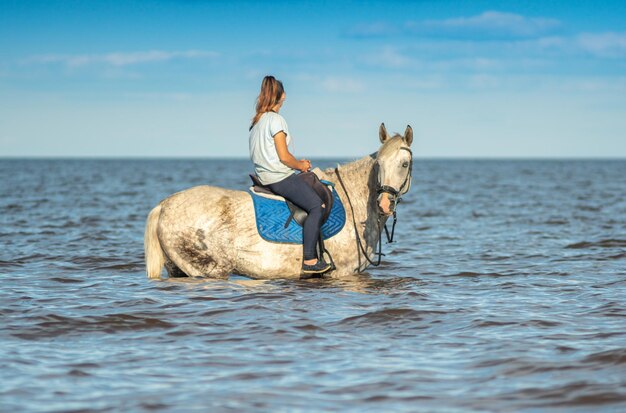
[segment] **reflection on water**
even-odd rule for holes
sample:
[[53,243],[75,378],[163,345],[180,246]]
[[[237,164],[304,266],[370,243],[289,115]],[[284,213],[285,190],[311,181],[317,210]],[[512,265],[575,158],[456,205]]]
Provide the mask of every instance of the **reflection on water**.
[[[386,245],[383,265],[358,276],[339,280],[257,281],[238,276],[224,282],[201,279],[148,280],[143,273],[143,224],[148,211],[163,197],[196,184],[212,184],[239,189],[248,187],[248,161],[0,160],[0,274],[3,282],[0,291],[0,411],[51,411],[208,410],[259,411],[292,410],[353,411],[623,411],[626,407],[626,265],[626,206],[623,179],[626,174],[626,161],[415,161],[413,188],[399,208],[396,243]],[[317,165],[334,166],[328,160]]]

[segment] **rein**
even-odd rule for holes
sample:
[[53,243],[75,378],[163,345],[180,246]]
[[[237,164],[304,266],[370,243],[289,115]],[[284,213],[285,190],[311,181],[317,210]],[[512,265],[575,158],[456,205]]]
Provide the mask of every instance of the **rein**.
[[[376,251],[376,244],[374,247],[374,254],[378,256],[376,263],[370,259],[362,243],[359,233],[354,213],[354,209],[349,194],[337,167],[335,169],[338,180],[345,194],[351,209],[352,219],[358,246],[360,250],[359,257],[359,261],[357,270],[360,272],[361,263],[360,262],[360,253],[362,253],[369,264],[375,267],[379,266],[384,255],[382,252],[382,234],[381,221],[382,215],[379,211],[377,219],[378,239],[378,251]],[[397,220],[397,215],[396,208],[401,200],[400,196],[407,192],[410,187],[410,183],[412,172],[412,158],[407,175],[399,190],[387,185],[381,185],[380,180],[380,175],[378,176],[377,189],[377,194],[379,195],[385,192],[389,193],[394,197],[393,220],[392,229],[390,234],[386,224],[384,226],[387,242],[392,244]],[[412,155],[410,148],[401,147],[400,150],[406,150]],[[408,189],[404,189],[408,182]]]
[[[371,260],[362,244],[356,222],[354,212],[354,208],[352,204],[347,190],[339,173],[338,167],[336,167],[335,172],[337,175],[340,184],[346,195],[347,200],[349,205],[350,205],[353,223],[354,228],[358,247],[368,262],[375,267],[380,265],[383,254],[382,251],[382,233],[380,230],[380,216],[379,214],[378,221],[379,236],[378,243],[378,252],[375,252],[375,255],[378,255],[378,259],[376,263]],[[360,262],[360,254],[358,250],[359,261],[357,270],[360,272],[361,263]]]

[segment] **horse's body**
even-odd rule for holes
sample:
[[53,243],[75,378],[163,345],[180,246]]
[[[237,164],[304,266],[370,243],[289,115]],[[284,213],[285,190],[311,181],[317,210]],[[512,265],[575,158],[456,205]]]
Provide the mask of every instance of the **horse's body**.
[[[147,220],[145,235],[146,272],[150,278],[159,278],[164,264],[171,277],[181,275],[226,278],[231,274],[239,274],[258,279],[299,278],[302,261],[302,245],[273,243],[263,240],[257,232],[253,203],[250,193],[209,186],[198,186],[174,194],[160,202],[150,213]],[[339,233],[325,241],[325,246],[333,258],[337,268],[328,275],[334,277],[345,276],[363,271],[368,263],[360,250],[354,224],[368,258],[372,259],[380,232],[380,224],[384,224],[388,215],[380,215],[377,190],[386,183],[391,187],[399,188],[402,180],[384,168],[381,156],[386,153],[388,163],[394,160],[406,163],[406,157],[399,148],[409,146],[413,136],[408,127],[404,137],[397,135],[389,139],[381,124],[381,139],[384,143],[377,153],[338,167],[342,186],[335,169],[313,171],[321,178],[334,183],[346,211],[346,224]],[[374,167],[377,162],[385,177],[383,182]]]

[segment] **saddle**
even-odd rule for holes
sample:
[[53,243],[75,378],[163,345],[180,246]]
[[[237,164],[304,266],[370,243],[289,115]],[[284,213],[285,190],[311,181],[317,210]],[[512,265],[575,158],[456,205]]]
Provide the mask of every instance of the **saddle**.
[[[313,189],[321,199],[325,206],[322,218],[322,225],[326,222],[331,213],[334,201],[334,197],[332,191],[327,184],[323,183],[315,173],[311,172],[303,172],[298,175],[299,178]],[[288,227],[292,219],[302,227],[308,213],[290,201],[274,193],[267,187],[261,183],[256,175],[249,174],[253,184],[251,191],[259,195],[270,195],[272,199],[283,200],[289,208],[290,214],[283,227]]]
[[[250,175],[254,185],[250,189],[255,215],[256,224],[259,235],[266,241],[278,243],[301,244],[303,239],[303,224],[308,213],[283,197],[275,194],[268,188],[261,184],[255,175]],[[325,248],[324,240],[332,237],[340,232],[346,223],[346,214],[342,202],[334,188],[332,182],[322,181],[312,172],[305,172],[297,176],[306,184],[310,185],[320,197],[325,205],[317,246],[318,258],[326,257],[331,266],[331,270],[335,269],[334,261],[329,251]]]

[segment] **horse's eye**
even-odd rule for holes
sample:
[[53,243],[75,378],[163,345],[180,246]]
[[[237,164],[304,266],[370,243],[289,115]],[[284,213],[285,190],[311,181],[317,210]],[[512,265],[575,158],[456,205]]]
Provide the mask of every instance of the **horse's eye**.
[[402,165],[403,168],[407,168],[409,166],[409,162],[404,162]]

